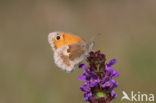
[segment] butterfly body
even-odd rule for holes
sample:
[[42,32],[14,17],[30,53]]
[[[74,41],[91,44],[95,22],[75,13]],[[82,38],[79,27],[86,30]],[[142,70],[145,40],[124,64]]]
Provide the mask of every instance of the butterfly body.
[[49,44],[50,44],[54,52],[54,56],[55,64],[60,68],[63,70],[68,71],[66,72],[70,72],[75,68],[75,64],[76,65],[82,61],[88,54],[88,53],[93,47],[93,42],[87,42],[79,37],[72,34],[61,32],[53,32],[49,34],[48,37]]

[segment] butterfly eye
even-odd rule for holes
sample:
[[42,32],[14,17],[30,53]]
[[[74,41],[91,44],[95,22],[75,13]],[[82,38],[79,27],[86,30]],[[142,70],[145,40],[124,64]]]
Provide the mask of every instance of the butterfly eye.
[[60,40],[61,37],[60,36],[56,36],[56,39],[59,40]]

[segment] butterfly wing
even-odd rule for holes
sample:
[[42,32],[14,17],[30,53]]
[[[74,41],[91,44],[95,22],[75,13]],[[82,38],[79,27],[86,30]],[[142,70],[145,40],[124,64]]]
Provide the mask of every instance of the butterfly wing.
[[70,72],[74,69],[75,65],[79,63],[85,58],[89,51],[89,45],[87,43],[83,42],[79,43],[77,43],[65,46],[58,49],[54,54],[55,64],[56,62],[57,66],[64,70],[68,72]]
[[54,59],[57,66],[62,69],[69,72],[73,70],[76,64],[80,63],[86,56],[91,49],[92,49],[93,45],[93,43],[88,43],[84,41],[84,40],[77,36],[69,33],[59,32],[53,32],[49,34],[48,37],[49,44],[50,44],[54,52]]

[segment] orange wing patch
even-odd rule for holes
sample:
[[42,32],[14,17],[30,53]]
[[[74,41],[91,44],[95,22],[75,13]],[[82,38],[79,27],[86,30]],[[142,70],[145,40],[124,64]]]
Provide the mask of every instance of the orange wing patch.
[[84,41],[82,39],[78,37],[71,34],[65,33],[59,33],[56,35],[61,37],[60,38],[58,41],[55,37],[54,40],[54,45],[55,49],[57,49],[66,45],[77,43],[82,42],[80,41]]

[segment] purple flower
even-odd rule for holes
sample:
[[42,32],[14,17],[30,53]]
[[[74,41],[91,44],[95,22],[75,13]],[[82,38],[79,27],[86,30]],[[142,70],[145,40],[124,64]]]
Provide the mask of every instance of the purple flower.
[[102,81],[101,86],[103,88],[109,88],[110,90],[115,88],[119,85],[118,84],[115,80],[112,79],[107,80],[109,81],[106,80]]
[[114,92],[116,91],[111,91],[111,96],[115,99],[117,96],[118,95]]
[[80,90],[85,92],[89,92],[90,90],[89,84],[86,82],[82,84],[84,85],[80,87]]
[[92,93],[90,92],[86,92],[84,95],[84,101],[88,101],[91,96],[92,98]]
[[113,67],[112,66],[117,63],[116,59],[113,59],[108,62],[108,64],[105,63],[106,61],[105,55],[103,54],[99,51],[95,52],[91,52],[88,54],[90,54],[88,58],[87,57],[87,61],[89,64],[88,68],[85,64],[81,64],[80,63],[79,68],[84,70],[81,76],[78,76],[78,78],[79,80],[84,82],[82,86],[80,87],[80,91],[86,92],[84,94],[84,99],[85,101],[89,101],[91,103],[109,103],[114,99],[118,96],[117,95],[113,89],[116,88],[117,88],[118,84],[113,78],[115,78],[119,76],[119,72],[115,71]]
[[[82,81],[87,81],[84,83],[87,83],[89,87],[93,87],[97,85],[100,81],[100,80],[97,75],[96,73],[88,71],[88,68],[83,64],[80,64],[84,66],[80,66],[83,67],[85,69],[82,74],[82,75],[77,78]],[[81,69],[82,69],[83,68],[81,68]],[[85,86],[86,86],[86,85],[85,84]]]
[[84,64],[80,64],[79,67],[81,69],[89,70],[88,69],[88,67]]
[[108,76],[114,78],[118,77],[119,76],[119,72],[115,71],[113,67],[108,67],[106,64],[106,76]]
[[112,59],[112,61],[111,59],[107,65],[109,67],[110,67],[118,62],[117,61],[116,59]]

